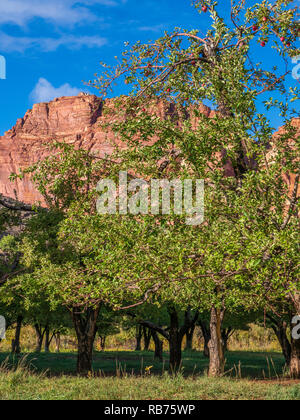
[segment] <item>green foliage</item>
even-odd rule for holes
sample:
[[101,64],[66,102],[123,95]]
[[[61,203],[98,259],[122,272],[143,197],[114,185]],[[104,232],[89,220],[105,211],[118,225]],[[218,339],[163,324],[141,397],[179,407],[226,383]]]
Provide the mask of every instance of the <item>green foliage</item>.
[[[92,83],[104,97],[113,89],[115,81],[124,77],[133,87],[131,96],[119,98],[118,113],[123,118],[109,125],[126,145],[126,150],[118,150],[115,157],[121,164],[122,169],[134,168],[135,173],[144,178],[193,178],[205,178],[205,223],[200,227],[187,227],[181,218],[176,216],[156,217],[158,228],[150,217],[140,217],[147,228],[139,234],[140,245],[136,247],[129,270],[136,264],[134,273],[139,273],[140,281],[145,290],[155,290],[155,299],[167,301],[170,297],[184,306],[188,304],[205,309],[214,306],[231,311],[241,307],[249,311],[267,306],[272,309],[284,298],[294,305],[292,297],[299,288],[298,207],[297,189],[299,184],[299,135],[290,118],[300,113],[292,106],[299,96],[299,87],[287,88],[287,74],[281,65],[271,68],[267,62],[255,64],[250,59],[254,41],[268,43],[274,48],[275,56],[284,63],[299,53],[295,43],[299,28],[296,9],[289,7],[290,1],[271,3],[263,1],[248,9],[246,2],[232,3],[230,24],[220,13],[217,1],[206,1],[205,6],[209,9],[212,25],[206,36],[200,35],[200,30],[185,31],[178,28],[158,39],[145,44],[138,42],[123,53],[123,59]],[[272,107],[284,119],[285,127],[276,137],[267,116]],[[295,187],[292,195],[282,175],[289,173],[296,174]],[[208,101],[216,111],[210,114],[202,104]],[[196,1],[195,6],[202,13],[203,1]],[[157,104],[164,110],[164,114],[156,110]],[[272,93],[279,99],[265,97]],[[160,164],[163,159],[165,163],[163,171]],[[265,112],[258,111],[258,104]]]
[[[92,84],[105,97],[117,79],[122,77],[133,87],[131,95],[115,101],[117,109],[103,110],[119,114],[105,129],[113,130],[126,147],[117,149],[112,157],[104,160],[87,151],[62,143],[50,144],[50,156],[13,178],[29,173],[48,206],[48,211],[39,209],[27,223],[19,248],[25,272],[8,284],[12,293],[24,294],[26,308],[44,312],[40,305],[46,302],[51,312],[62,306],[83,311],[105,304],[114,309],[138,307],[146,302],[157,305],[152,314],[155,318],[157,308],[163,311],[170,303],[183,310],[190,308],[206,312],[214,307],[231,315],[241,313],[246,318],[262,308],[273,310],[283,303],[299,314],[299,242],[298,235],[299,136],[291,118],[300,115],[294,107],[299,96],[299,87],[287,87],[287,75],[284,64],[299,52],[295,44],[299,28],[296,10],[290,7],[291,1],[261,2],[248,9],[246,2],[232,3],[230,22],[219,11],[218,2],[209,0],[205,3],[212,20],[210,29],[204,37],[199,30],[186,31],[178,28],[153,42],[144,44],[140,42],[124,51],[122,59],[115,68],[109,69]],[[205,179],[205,222],[200,226],[187,226],[184,215],[177,215],[173,207],[170,215],[99,215],[96,210],[97,182],[101,177],[116,180],[120,170],[126,170],[140,178],[179,179]],[[269,43],[274,49],[274,60],[281,59],[283,64],[270,68],[268,63],[254,64],[251,56],[254,42]],[[275,137],[268,115],[274,108],[286,126]],[[293,175],[295,180],[293,191],[289,191],[286,177]],[[196,0],[195,5],[201,13],[204,2]],[[204,101],[214,108],[213,113],[203,106]]]

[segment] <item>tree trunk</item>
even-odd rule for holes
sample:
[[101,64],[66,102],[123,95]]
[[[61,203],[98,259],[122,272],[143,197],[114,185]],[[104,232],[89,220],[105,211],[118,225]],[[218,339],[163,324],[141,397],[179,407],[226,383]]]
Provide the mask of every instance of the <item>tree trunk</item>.
[[78,343],[77,372],[79,376],[87,376],[92,370],[93,348],[97,330],[97,321],[100,309],[100,305],[96,309],[88,308],[84,313],[80,313],[78,310],[74,309],[72,313],[73,321],[77,337]]
[[56,333],[54,337],[55,337],[55,342],[56,350],[55,348],[56,353],[60,353],[61,337],[60,333]]
[[43,341],[46,330],[46,329],[43,331],[41,326],[39,324],[35,324],[36,338],[36,346],[35,351],[36,353],[40,353],[42,349]]
[[171,373],[177,373],[181,366],[182,352],[181,350],[183,335],[179,333],[179,322],[177,313],[174,307],[169,309],[170,321],[169,342],[170,356],[170,362],[169,360],[170,368]]
[[179,321],[177,312],[175,307],[171,306],[168,309],[170,320],[170,327],[167,329],[165,329],[148,321],[140,321],[141,325],[146,327],[152,331],[160,333],[163,337],[167,339],[169,343],[170,359],[169,364],[169,368],[172,373],[177,373],[180,368],[181,364],[182,350],[181,352],[182,342],[183,338],[189,328],[196,323],[199,315],[197,310],[193,317],[192,316],[190,308],[185,312],[184,323],[180,329],[179,325]]
[[277,320],[275,321],[277,322],[273,321],[272,326],[273,331],[274,331],[282,350],[283,355],[285,359],[287,367],[288,366],[290,366],[291,358],[291,351],[292,353],[291,345],[288,338],[287,333],[287,324],[288,323]]
[[152,330],[152,332],[151,330],[153,340],[155,345],[155,350],[154,357],[155,359],[159,359],[161,362],[163,359],[163,341],[159,339],[157,332]]
[[144,351],[149,351],[149,349],[151,338],[151,331],[150,329],[143,326],[143,330],[144,344]]
[[15,333],[15,337],[12,341],[12,353],[18,354],[21,352],[20,341],[21,327],[22,329],[23,316],[18,316],[17,320],[17,324]]
[[135,351],[141,351],[141,347],[142,333],[142,327],[141,325],[137,325],[136,328],[136,344]]
[[205,323],[200,321],[199,323],[202,333],[204,342],[204,346],[203,353],[204,357],[209,358],[209,348],[210,334],[210,330],[205,324]]
[[211,337],[208,345],[209,347],[209,358],[210,356],[209,365],[209,370],[208,374],[212,377],[217,377],[221,376],[224,372],[225,366],[225,361],[223,349],[221,330],[222,324],[222,319],[223,317],[221,311],[213,307],[211,311],[210,330],[210,335]]
[[189,328],[185,336],[186,336],[186,343],[185,350],[188,351],[192,351],[193,347],[193,340],[195,328],[195,324],[190,327],[192,328]]
[[[300,337],[295,336],[293,331],[295,326],[292,323],[291,328],[292,333],[291,336],[291,350],[290,369],[290,373],[292,378],[296,379],[300,379]],[[299,309],[298,314],[300,314],[300,310]],[[299,298],[299,302],[300,304],[300,300]]]
[[106,336],[99,336],[100,338],[100,343],[101,351],[104,351],[105,349]]
[[234,332],[233,328],[229,327],[230,328],[223,328],[221,332],[222,337],[223,351],[224,355],[228,350],[228,343],[229,339]]
[[45,342],[44,351],[47,353],[51,352],[50,351],[50,343],[51,345],[50,336],[50,329],[48,325],[45,330]]
[[204,357],[209,358],[209,344],[208,346],[209,340],[207,342],[205,339],[204,343],[204,347],[203,352]]

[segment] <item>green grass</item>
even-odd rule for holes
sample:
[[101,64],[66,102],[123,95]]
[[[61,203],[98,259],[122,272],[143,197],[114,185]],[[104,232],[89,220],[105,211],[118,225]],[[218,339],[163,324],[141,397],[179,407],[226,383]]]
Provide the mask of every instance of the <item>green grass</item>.
[[[95,375],[88,378],[80,378],[75,375],[76,354],[72,353],[50,354],[27,354],[25,360],[12,357],[5,353],[0,353],[0,394],[0,400],[13,399],[38,400],[42,399],[51,400],[77,400],[82,399],[97,400],[148,399],[155,400],[168,399],[172,400],[181,399],[214,400],[266,400],[300,400],[300,384],[293,381],[282,381],[278,379],[283,370],[283,357],[278,353],[230,352],[227,357],[227,376],[219,379],[213,379],[206,377],[207,361],[199,352],[184,353],[182,374],[174,377],[167,374],[167,353],[165,363],[153,362],[153,353],[149,352],[108,351],[103,353],[95,353],[94,367]],[[146,366],[153,366],[150,376],[146,374],[145,370]],[[241,372],[244,379],[239,378]]]
[[132,400],[137,399],[148,400],[161,400],[166,399],[173,400],[180,399],[213,400],[300,400],[300,385],[285,386],[225,378],[219,379],[212,379],[205,377],[190,378],[176,377],[171,377],[165,374],[161,377],[157,376],[139,377],[132,376],[125,378],[110,377],[100,378],[82,378],[65,376],[53,378],[40,377],[16,371],[8,374],[0,374],[0,400],[10,399],[15,400],[121,400]]
[[[146,366],[154,366],[151,370],[152,374],[163,374],[168,368],[168,354],[164,352],[164,361],[161,362],[153,360],[153,352],[115,351],[107,351],[105,352],[95,352],[93,368],[95,372],[100,372],[106,375],[121,375],[125,373],[136,375],[144,375]],[[257,379],[264,378],[276,378],[283,375],[284,367],[284,359],[280,353],[248,352],[238,351],[240,352],[229,352],[227,355],[226,371],[228,376],[234,377],[253,378]],[[38,372],[43,372],[48,369],[49,374],[55,375],[60,374],[75,374],[76,364],[76,353],[69,352],[57,354],[51,353],[31,354],[27,354],[27,359]],[[182,372],[184,376],[204,374],[208,367],[208,360],[203,356],[201,352],[183,352]],[[17,363],[18,358],[14,358],[7,353],[0,353],[0,364],[8,357],[11,363]]]

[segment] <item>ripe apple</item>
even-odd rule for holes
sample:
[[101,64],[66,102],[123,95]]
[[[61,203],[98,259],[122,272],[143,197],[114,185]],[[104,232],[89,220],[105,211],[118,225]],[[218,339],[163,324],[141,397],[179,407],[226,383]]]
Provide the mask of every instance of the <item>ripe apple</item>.
[[265,47],[266,45],[265,41],[262,41],[261,44],[262,47]]
[[280,38],[281,42],[284,42],[285,41],[285,37],[283,36],[281,37]]
[[206,5],[205,4],[202,8],[202,11],[206,13],[208,9]]
[[262,20],[264,21],[262,22],[267,22],[268,20],[268,19],[265,15]]
[[258,30],[258,26],[257,25],[253,25],[252,29],[254,30],[252,31],[257,31]]

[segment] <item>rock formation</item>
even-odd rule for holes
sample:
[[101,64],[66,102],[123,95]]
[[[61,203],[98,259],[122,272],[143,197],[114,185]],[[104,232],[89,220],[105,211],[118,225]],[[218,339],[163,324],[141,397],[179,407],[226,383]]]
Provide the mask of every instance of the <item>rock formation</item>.
[[[112,120],[120,118],[116,112],[115,99],[109,99],[104,102],[94,95],[88,95],[81,93],[77,96],[58,98],[48,103],[35,104],[32,109],[27,112],[24,117],[18,120],[15,126],[0,138],[0,194],[7,197],[16,198],[22,202],[32,204],[41,198],[29,179],[19,180],[13,183],[9,181],[10,174],[25,168],[45,157],[46,151],[42,143],[48,144],[54,140],[67,142],[99,154],[102,157],[112,152],[116,144],[121,145],[114,133],[103,129],[102,125]],[[175,112],[172,106],[158,100],[150,106],[149,111],[164,119]],[[203,105],[199,111],[210,117],[215,116],[214,111]],[[286,175],[291,190],[295,177],[292,175]],[[232,170],[229,166],[225,168],[226,175],[231,175]],[[294,121],[300,132],[300,119]],[[196,125],[196,119],[192,116],[192,125]]]
[[[114,99],[108,99],[103,103],[97,96],[80,93],[78,96],[58,98],[48,103],[35,104],[32,109],[28,111],[23,118],[17,120],[16,125],[10,130],[6,132],[4,136],[0,137],[0,194],[7,197],[15,198],[26,203],[33,203],[40,200],[40,196],[33,186],[29,179],[18,181],[13,183],[9,181],[10,174],[25,168],[45,157],[45,149],[43,143],[48,144],[54,140],[67,142],[97,153],[101,157],[110,154],[116,145],[120,145],[113,132],[106,131],[100,126],[112,119],[118,119],[118,114],[104,111],[114,109]],[[149,110],[162,118],[166,118],[173,112],[172,107],[157,101]],[[203,106],[201,111],[209,116],[214,114],[208,107]]]

